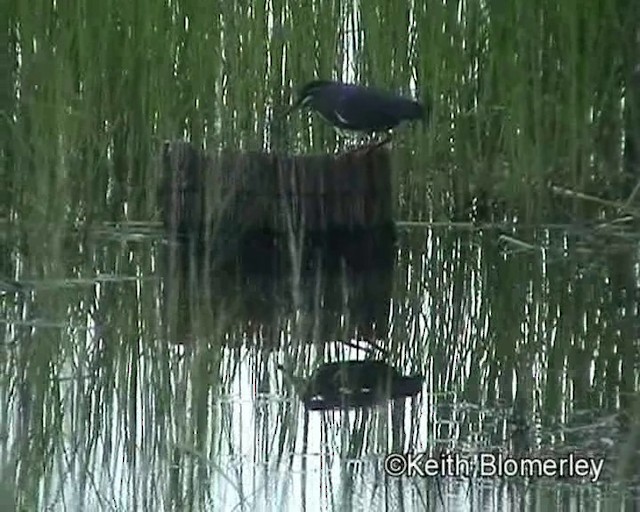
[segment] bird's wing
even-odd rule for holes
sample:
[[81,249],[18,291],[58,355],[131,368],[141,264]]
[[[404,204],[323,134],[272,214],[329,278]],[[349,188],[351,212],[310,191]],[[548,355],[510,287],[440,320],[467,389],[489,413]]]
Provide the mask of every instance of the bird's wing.
[[358,130],[373,131],[386,129],[397,124],[401,118],[405,118],[404,106],[405,100],[386,93],[382,91],[357,87],[352,87],[340,92],[338,101],[336,102],[335,115],[347,128]]

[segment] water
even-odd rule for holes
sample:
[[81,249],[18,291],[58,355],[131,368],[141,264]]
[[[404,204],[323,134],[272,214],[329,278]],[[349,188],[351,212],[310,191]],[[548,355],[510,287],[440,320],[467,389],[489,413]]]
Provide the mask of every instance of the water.
[[[4,376],[2,380],[4,479],[26,509],[52,508],[138,510],[159,508],[236,510],[327,510],[360,510],[371,506],[420,510],[532,508],[565,504],[577,509],[586,503],[621,504],[630,498],[635,481],[632,428],[636,412],[634,355],[637,336],[635,303],[636,272],[632,253],[606,250],[585,254],[578,235],[558,228],[510,230],[508,239],[495,229],[401,228],[395,265],[365,275],[346,271],[323,275],[320,271],[294,280],[288,275],[210,273],[208,282],[201,278],[183,282],[180,293],[163,270],[163,259],[171,246],[156,226],[106,226],[85,237],[69,233],[63,246],[80,257],[59,262],[57,275],[21,279],[19,288],[7,288],[1,296]],[[361,410],[305,413],[291,381],[276,366],[284,363],[298,377],[308,376],[322,361],[366,358],[372,350],[405,373],[421,372],[427,377],[419,397]],[[562,478],[466,475],[483,454],[498,454],[516,460],[604,460],[601,474],[572,475],[568,465]],[[386,455],[420,453],[436,462],[447,456],[470,465],[461,469],[439,467],[438,476],[425,477],[418,469],[400,478],[385,474]],[[14,265],[28,252],[7,235],[4,243],[13,248]]]

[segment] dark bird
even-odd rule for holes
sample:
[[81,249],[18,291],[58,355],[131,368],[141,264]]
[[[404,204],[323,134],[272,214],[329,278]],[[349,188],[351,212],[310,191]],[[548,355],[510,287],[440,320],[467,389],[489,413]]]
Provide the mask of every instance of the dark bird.
[[288,112],[301,108],[309,108],[315,111],[337,129],[363,132],[367,133],[387,131],[395,127],[403,121],[420,120],[426,120],[426,108],[419,102],[384,91],[369,87],[324,80],[317,80],[308,83],[302,88],[298,99]]
[[420,393],[425,378],[421,375],[404,376],[393,367],[382,361],[376,360],[352,360],[339,362],[326,363],[317,368],[306,382],[299,385],[302,400],[306,408],[312,410],[321,410],[341,408],[367,407],[390,400],[414,396]]

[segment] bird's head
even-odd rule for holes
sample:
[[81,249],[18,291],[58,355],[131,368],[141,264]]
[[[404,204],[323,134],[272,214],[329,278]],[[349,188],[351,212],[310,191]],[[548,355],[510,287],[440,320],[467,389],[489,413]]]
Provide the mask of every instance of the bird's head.
[[328,87],[334,84],[334,82],[326,80],[316,80],[309,82],[302,87],[300,91],[297,99],[293,106],[289,109],[289,113],[298,108],[302,108],[306,107],[323,91]]

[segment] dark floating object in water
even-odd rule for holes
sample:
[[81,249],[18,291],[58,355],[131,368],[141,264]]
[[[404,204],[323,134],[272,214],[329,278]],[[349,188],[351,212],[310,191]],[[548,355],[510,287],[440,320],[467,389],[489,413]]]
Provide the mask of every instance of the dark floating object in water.
[[395,368],[380,360],[354,360],[341,362],[327,363],[317,368],[306,383],[302,395],[302,399],[307,409],[312,410],[343,409],[350,408],[367,407],[395,399],[408,397],[417,395],[421,390],[424,380],[422,375],[403,376]]

